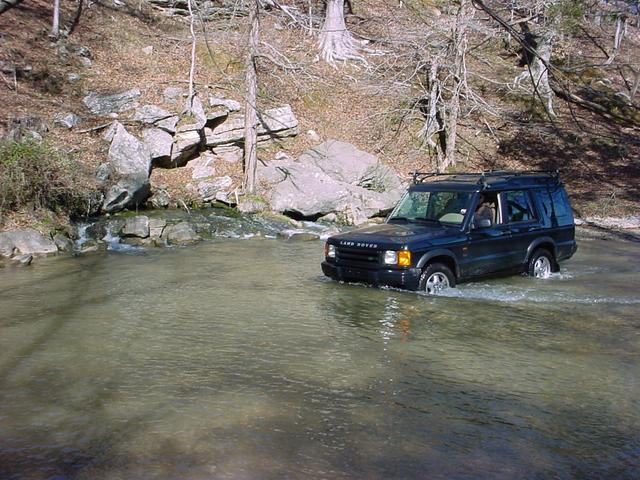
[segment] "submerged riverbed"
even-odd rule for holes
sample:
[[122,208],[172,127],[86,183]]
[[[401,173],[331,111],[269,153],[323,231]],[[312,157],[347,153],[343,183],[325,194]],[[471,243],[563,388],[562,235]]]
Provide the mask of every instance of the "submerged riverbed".
[[0,269],[0,479],[114,479],[419,478],[440,479],[640,478],[640,244],[620,241],[585,240],[561,273],[546,281],[515,277],[466,284],[442,297],[334,283],[320,273],[322,243],[255,239],[212,241],[188,248],[99,253],[72,258],[44,259],[31,268]]

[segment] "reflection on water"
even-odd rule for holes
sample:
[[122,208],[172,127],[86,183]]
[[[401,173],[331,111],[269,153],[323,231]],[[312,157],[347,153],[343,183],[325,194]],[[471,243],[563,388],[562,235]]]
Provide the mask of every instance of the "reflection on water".
[[638,478],[640,470],[640,347],[638,244],[584,240],[578,255],[564,266],[563,272],[546,281],[517,277],[466,284],[444,297],[334,283],[320,275],[321,242],[301,243],[254,239],[245,241],[217,241],[186,249],[102,253],[78,258],[43,260],[30,269],[0,269],[0,479],[104,479],[127,478],[198,479],[278,478]]

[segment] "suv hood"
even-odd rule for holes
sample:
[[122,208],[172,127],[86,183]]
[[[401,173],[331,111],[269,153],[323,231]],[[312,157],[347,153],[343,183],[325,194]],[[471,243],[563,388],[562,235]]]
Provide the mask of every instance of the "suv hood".
[[354,246],[360,246],[370,248],[396,248],[410,244],[415,240],[419,239],[420,243],[438,238],[460,234],[460,230],[441,226],[432,226],[414,223],[400,224],[394,224],[386,223],[384,224],[371,226],[331,237],[331,243],[339,245],[345,242],[354,242]]

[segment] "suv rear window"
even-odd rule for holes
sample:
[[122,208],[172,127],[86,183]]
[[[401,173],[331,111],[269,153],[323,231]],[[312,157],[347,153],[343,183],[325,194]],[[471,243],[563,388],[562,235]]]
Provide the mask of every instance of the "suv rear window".
[[506,212],[507,222],[511,223],[529,221],[534,219],[534,216],[529,195],[526,191],[507,191],[502,195],[506,205]]

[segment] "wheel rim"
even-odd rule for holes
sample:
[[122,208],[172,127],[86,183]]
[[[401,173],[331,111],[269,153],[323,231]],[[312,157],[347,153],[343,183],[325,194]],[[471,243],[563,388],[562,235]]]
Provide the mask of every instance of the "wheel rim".
[[551,264],[549,259],[545,256],[542,256],[535,260],[534,267],[534,278],[548,278],[551,273]]
[[433,272],[428,278],[426,282],[426,292],[429,294],[436,294],[447,288],[450,286],[449,281],[447,277],[444,273],[440,272]]

